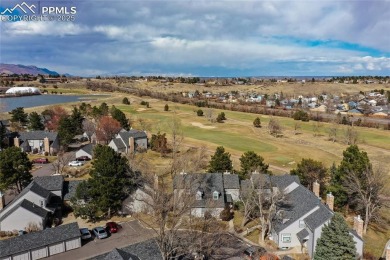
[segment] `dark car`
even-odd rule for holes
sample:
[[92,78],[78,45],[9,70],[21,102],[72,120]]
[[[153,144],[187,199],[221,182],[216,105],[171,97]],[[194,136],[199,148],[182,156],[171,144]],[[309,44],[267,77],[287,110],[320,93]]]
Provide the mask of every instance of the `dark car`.
[[46,164],[49,163],[48,159],[46,158],[35,158],[37,159],[33,159],[32,162],[38,164],[38,163],[42,164]]
[[77,161],[87,161],[92,160],[87,156],[79,156],[81,157],[77,157],[76,160]]
[[106,230],[110,232],[111,233],[117,233],[119,229],[119,225],[115,222],[108,222],[106,225]]

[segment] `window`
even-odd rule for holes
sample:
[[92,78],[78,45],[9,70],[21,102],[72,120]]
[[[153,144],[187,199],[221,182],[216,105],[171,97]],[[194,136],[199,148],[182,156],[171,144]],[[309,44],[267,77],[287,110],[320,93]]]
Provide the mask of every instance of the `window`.
[[304,220],[299,220],[299,228],[305,228],[305,224]]
[[219,198],[219,192],[215,191],[213,193],[213,198],[214,200],[218,200]]
[[290,243],[291,241],[291,234],[282,234],[281,236],[283,244],[284,243]]

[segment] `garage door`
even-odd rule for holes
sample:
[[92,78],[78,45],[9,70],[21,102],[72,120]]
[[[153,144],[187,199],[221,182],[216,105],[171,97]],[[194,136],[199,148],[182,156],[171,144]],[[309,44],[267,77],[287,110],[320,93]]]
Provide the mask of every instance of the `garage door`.
[[53,255],[64,252],[65,251],[64,248],[64,244],[62,243],[58,244],[56,244],[49,246],[50,257],[52,255]]
[[66,251],[78,248],[80,247],[80,243],[79,239],[76,239],[68,241],[66,243]]
[[47,257],[47,249],[45,246],[44,248],[32,250],[31,252],[32,258],[32,260],[34,260]]
[[13,257],[14,260],[29,260],[29,252],[26,252],[26,253],[15,255]]

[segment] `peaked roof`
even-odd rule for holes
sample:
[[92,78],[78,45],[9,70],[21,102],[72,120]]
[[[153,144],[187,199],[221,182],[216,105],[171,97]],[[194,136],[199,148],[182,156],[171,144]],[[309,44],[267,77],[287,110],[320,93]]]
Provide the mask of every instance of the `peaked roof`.
[[10,210],[0,218],[0,221],[4,220],[6,218],[14,212],[20,207],[25,209],[38,216],[44,219],[48,214],[50,212],[37,205],[25,199],[24,198],[21,202],[16,205]]
[[57,190],[61,190],[63,189],[64,177],[61,175],[56,175],[52,176],[49,176],[35,177],[34,180],[38,185],[47,190],[52,191]]
[[122,131],[118,133],[118,134],[128,148],[129,145],[129,138],[132,137],[135,139],[147,138],[146,132],[137,130],[131,129],[133,130],[126,131]]
[[223,174],[223,180],[224,188],[227,189],[239,189],[240,187],[239,178],[237,174]]
[[[121,252],[124,252],[137,257],[136,260],[140,259],[143,260],[163,260],[163,258],[161,252],[155,239],[150,239],[145,241],[127,246],[120,249]],[[106,258],[111,252],[110,253],[102,254],[102,255],[91,258],[91,259],[100,260],[106,260]],[[114,259],[116,260],[116,258],[107,258],[110,259]]]
[[305,229],[302,229],[301,231],[296,234],[298,238],[298,240],[300,241],[301,245],[308,236],[309,236],[309,232]]
[[352,235],[356,237],[362,241],[364,241],[362,237],[360,237],[356,231],[357,230],[351,229],[350,232]]
[[53,228],[48,228],[41,231],[30,233],[12,238],[4,240],[0,240],[0,257],[5,257],[37,248],[67,240],[80,237],[79,227],[76,221],[72,223],[63,225]]
[[115,248],[114,250],[113,250],[104,257],[104,260],[140,260],[138,257],[131,254],[120,249]]
[[20,132],[19,134],[19,138],[24,141],[27,140],[42,140],[47,137],[49,140],[50,141],[54,141],[58,136],[57,132],[41,131],[32,131],[28,132]]
[[310,191],[301,185],[300,185],[292,191],[290,193],[286,194],[286,198],[285,205],[279,207],[281,213],[279,219],[275,220],[274,227],[275,231],[279,232],[283,230],[291,224],[301,218],[312,210],[317,207],[321,204],[320,200]]
[[294,182],[295,182],[300,185],[300,181],[298,176],[296,175],[292,175],[286,174],[284,175],[271,175],[270,178],[272,185],[272,186],[277,187],[281,190],[283,190],[293,183]]
[[90,143],[86,145],[81,148],[80,150],[82,150],[88,154],[92,156],[93,154],[94,145],[91,143]]
[[304,219],[305,223],[310,230],[313,231],[324,223],[332,218],[333,214],[334,213],[330,211],[330,209],[321,203],[320,202],[319,208],[314,212],[308,216]]
[[126,146],[124,142],[119,138],[116,138],[112,140],[117,148],[119,149],[126,148]]

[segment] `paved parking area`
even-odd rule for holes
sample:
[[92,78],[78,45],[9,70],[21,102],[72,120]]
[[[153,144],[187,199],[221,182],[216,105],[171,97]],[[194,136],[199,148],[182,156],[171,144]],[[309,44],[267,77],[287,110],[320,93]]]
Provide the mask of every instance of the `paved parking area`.
[[50,257],[45,259],[60,260],[69,260],[88,259],[92,257],[97,256],[110,251],[116,248],[120,248],[132,244],[144,241],[151,238],[155,236],[155,233],[151,230],[144,228],[140,225],[138,221],[134,220],[129,222],[121,223],[122,228],[116,233],[105,239],[100,240],[98,239],[94,239],[86,242],[81,248],[73,250]]

